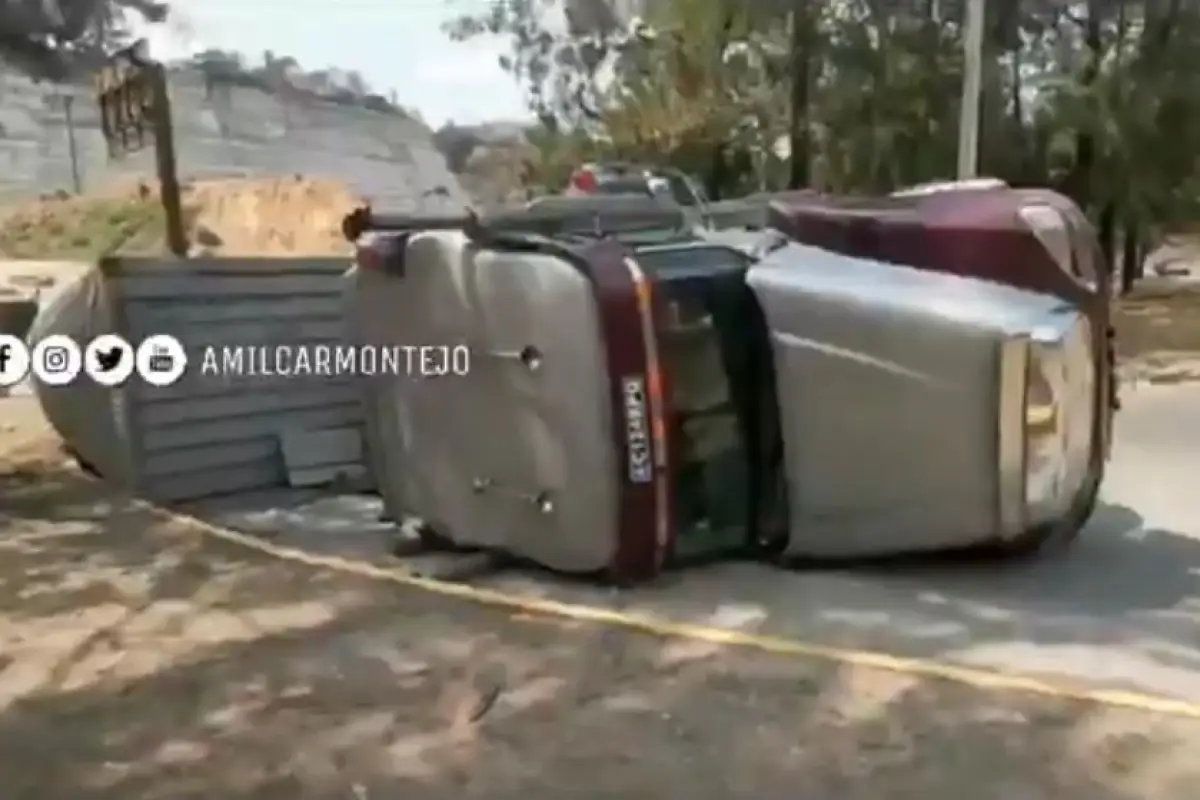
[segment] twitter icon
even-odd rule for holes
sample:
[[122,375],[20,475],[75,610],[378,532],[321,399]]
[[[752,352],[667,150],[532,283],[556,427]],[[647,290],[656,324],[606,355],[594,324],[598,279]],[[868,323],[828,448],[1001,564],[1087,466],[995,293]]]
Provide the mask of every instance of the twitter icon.
[[85,348],[83,361],[86,373],[96,383],[105,386],[116,387],[129,380],[135,368],[133,347],[121,336],[114,334],[103,334],[93,339]]

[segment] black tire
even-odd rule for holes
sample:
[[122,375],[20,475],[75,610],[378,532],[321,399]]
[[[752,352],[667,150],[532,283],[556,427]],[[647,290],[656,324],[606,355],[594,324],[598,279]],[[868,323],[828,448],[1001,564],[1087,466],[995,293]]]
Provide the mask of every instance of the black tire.
[[637,586],[639,582],[614,566],[610,566],[601,572],[601,579],[603,583],[612,589],[620,591],[631,589]]
[[465,553],[476,552],[476,549],[458,544],[448,537],[440,533],[433,527],[427,524],[421,524],[416,531],[417,537],[424,549],[432,552],[455,553]]

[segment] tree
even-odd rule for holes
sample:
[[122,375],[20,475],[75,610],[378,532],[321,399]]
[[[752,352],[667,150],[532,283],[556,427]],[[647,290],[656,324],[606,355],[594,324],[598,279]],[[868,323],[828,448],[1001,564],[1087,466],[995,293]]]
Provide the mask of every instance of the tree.
[[296,58],[289,56],[278,56],[272,50],[264,51],[262,65],[255,70],[256,74],[264,80],[266,85],[274,89],[286,88],[290,83],[292,77],[302,72]]
[[552,34],[548,16],[559,8],[546,0],[493,0],[486,11],[481,14],[459,16],[445,27],[452,40],[462,41],[483,35],[501,35],[511,39],[510,53],[501,58],[501,66],[524,86],[530,109],[544,126],[552,129],[577,127],[587,122],[596,104],[599,76],[614,50],[612,38],[617,32],[610,21],[587,30],[572,29],[570,25],[565,35]]
[[452,172],[459,173],[465,168],[467,161],[478,146],[482,144],[483,140],[472,128],[455,126],[452,122],[448,122],[436,131],[433,135],[433,142],[446,159],[448,165]]
[[189,61],[190,65],[199,69],[208,76],[215,77],[231,77],[245,73],[246,69],[241,55],[235,52],[209,48],[194,54]]
[[546,135],[534,137],[555,152],[545,160],[559,173],[566,146],[585,147],[589,154],[669,161],[703,176],[712,194],[720,196],[736,171],[729,167],[748,162],[748,152],[758,149],[779,110],[770,87],[770,52],[751,20],[770,16],[771,4],[759,8],[729,0],[680,0],[652,5],[651,17],[628,29],[619,28],[611,17],[569,21],[566,33],[552,34],[546,5],[535,0],[497,0],[484,15],[457,19],[448,30],[456,40],[485,34],[510,36],[512,48],[501,64],[525,87],[529,104]]
[[[485,15],[459,20],[451,32],[461,38],[485,33],[509,37],[511,52],[503,63],[523,86],[545,134],[530,139],[560,163],[563,151],[642,158],[693,170],[721,192],[781,187],[781,157],[793,161],[793,182],[839,193],[875,193],[955,175],[965,3],[960,0],[840,0],[836,4],[797,0],[658,0],[638,26],[621,29],[609,15],[565,27],[550,24],[544,0],[496,0]],[[1111,256],[1122,252],[1132,280],[1145,242],[1200,220],[1200,50],[1200,4],[1178,0],[998,0],[987,3],[980,147],[981,172],[1016,184],[1049,186],[1069,194],[1091,215]]]
[[370,87],[359,71],[351,70],[346,73],[345,87],[348,91],[357,96],[365,96],[371,93]]
[[93,68],[104,58],[105,51],[129,45],[133,40],[126,14],[135,14],[150,22],[163,22],[167,16],[167,4],[154,0],[0,0],[0,59],[38,78],[61,80],[80,71]]
[[774,33],[783,31],[769,6],[759,7],[730,0],[677,0],[656,6],[644,26],[622,44],[620,58],[602,108],[593,117],[601,121],[614,150],[622,156],[643,161],[665,161],[701,177],[714,197],[753,187],[752,165],[761,161],[783,129],[780,123],[785,107],[775,86],[786,62],[786,49],[776,46]]
[[805,188],[811,184],[812,138],[812,102],[811,97],[813,65],[817,58],[816,47],[816,16],[808,0],[793,0],[793,5],[787,15],[790,34],[790,51],[788,78],[790,89],[788,106],[789,118],[789,151],[790,165],[788,186],[792,189]]

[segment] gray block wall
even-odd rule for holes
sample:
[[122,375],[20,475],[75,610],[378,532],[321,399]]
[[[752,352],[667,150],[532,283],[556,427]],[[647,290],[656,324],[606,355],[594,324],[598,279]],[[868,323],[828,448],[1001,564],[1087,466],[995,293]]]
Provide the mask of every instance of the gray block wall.
[[[379,206],[401,210],[441,210],[448,205],[460,207],[467,201],[465,193],[432,142],[431,131],[419,121],[398,115],[334,103],[297,91],[284,94],[223,82],[208,81],[199,72],[172,72],[170,86],[179,171],[182,178],[302,174],[307,177],[337,179]],[[76,174],[82,191],[93,191],[122,177],[153,176],[153,157],[149,150],[115,162],[109,159],[90,85],[42,84],[0,66],[0,201],[75,188]]]

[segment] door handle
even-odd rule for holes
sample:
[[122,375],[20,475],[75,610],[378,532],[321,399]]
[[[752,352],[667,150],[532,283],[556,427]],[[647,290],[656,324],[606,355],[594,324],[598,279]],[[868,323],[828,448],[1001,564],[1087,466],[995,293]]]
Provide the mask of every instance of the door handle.
[[485,357],[502,360],[516,361],[532,372],[538,371],[543,365],[544,357],[541,351],[533,345],[528,345],[518,350],[506,349],[492,349],[482,350],[480,354]]

